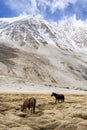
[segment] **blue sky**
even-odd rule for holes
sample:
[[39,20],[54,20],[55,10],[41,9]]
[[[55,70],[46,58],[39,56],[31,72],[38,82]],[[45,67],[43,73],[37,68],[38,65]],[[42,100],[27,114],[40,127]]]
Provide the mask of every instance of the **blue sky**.
[[37,16],[42,17],[49,21],[61,23],[59,24],[70,24],[78,26],[79,24],[79,26],[83,26],[87,24],[87,0],[0,0],[0,18],[11,17],[16,17],[16,16],[29,14],[34,15],[39,15]]

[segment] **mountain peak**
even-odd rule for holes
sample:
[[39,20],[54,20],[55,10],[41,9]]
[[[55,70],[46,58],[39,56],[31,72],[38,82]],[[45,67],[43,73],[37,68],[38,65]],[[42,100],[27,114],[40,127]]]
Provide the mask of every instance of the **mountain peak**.
[[57,24],[51,23],[37,16],[25,15],[23,16],[21,16],[13,18],[6,18],[0,19],[0,41],[1,39],[4,43],[7,40],[9,43],[9,45],[13,43],[13,44],[17,42],[18,43],[12,46],[16,47],[15,46],[18,48],[20,47],[23,49],[27,47],[28,48],[34,48],[38,49],[40,45],[52,45],[58,48],[60,48],[64,50],[78,52],[78,51],[83,52],[87,52],[87,43],[86,39],[87,29],[78,27],[77,28],[68,26],[61,26]]

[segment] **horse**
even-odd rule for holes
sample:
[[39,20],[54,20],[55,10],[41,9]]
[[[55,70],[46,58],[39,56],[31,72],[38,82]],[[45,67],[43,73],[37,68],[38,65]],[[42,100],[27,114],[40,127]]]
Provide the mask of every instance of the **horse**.
[[63,94],[57,94],[53,92],[51,95],[52,96],[56,97],[55,98],[55,104],[58,100],[59,103],[59,101],[64,102],[65,98]]
[[24,110],[26,112],[27,107],[30,111],[31,109],[31,113],[35,113],[36,100],[34,97],[30,97],[32,98],[28,98],[24,100],[23,105],[21,105],[21,109],[22,113]]

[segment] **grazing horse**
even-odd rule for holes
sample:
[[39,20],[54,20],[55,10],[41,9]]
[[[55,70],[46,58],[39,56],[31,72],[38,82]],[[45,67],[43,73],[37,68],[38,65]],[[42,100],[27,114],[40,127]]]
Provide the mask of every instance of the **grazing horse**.
[[64,96],[63,94],[57,94],[53,92],[51,95],[52,96],[56,97],[55,98],[55,104],[58,100],[59,103],[59,101],[64,102],[65,97]]
[[25,111],[26,112],[27,107],[30,111],[31,109],[31,113],[35,113],[36,100],[34,97],[30,97],[32,98],[28,98],[24,100],[23,105],[21,105],[21,111]]

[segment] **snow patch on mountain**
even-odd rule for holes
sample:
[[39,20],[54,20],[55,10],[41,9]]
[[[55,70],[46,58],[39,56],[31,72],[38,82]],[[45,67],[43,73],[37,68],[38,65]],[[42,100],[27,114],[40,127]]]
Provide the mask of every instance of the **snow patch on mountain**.
[[52,45],[58,48],[60,48],[66,51],[77,52],[87,53],[87,34],[87,28],[74,27],[66,26],[62,26],[57,24],[51,23],[48,22],[43,19],[38,18],[35,16],[31,16],[27,15],[29,16],[23,16],[12,18],[6,18],[0,19],[0,41],[8,42],[12,44],[10,45],[15,47],[14,42],[16,45],[16,47],[21,48],[34,48],[38,49],[42,44],[45,45],[50,44],[48,45]]

